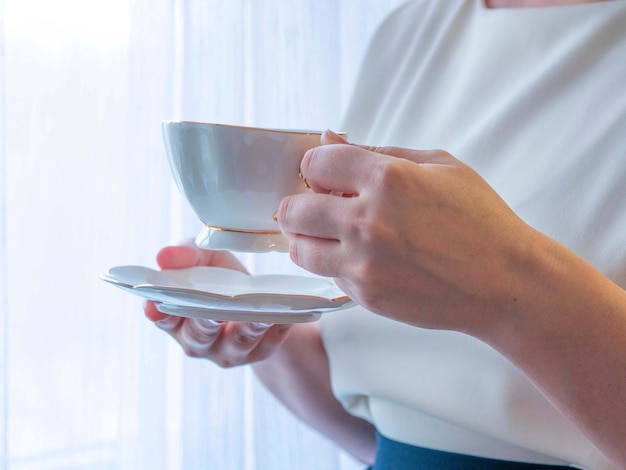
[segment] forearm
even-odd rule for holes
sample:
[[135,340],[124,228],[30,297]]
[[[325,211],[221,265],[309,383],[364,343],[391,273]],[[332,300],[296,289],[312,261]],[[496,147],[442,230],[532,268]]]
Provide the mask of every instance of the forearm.
[[376,446],[374,429],[372,425],[347,413],[333,395],[331,389],[328,359],[322,342],[318,324],[313,323],[294,326],[288,337],[280,348],[269,358],[253,365],[255,373],[266,387],[293,413],[309,425],[336,443],[359,460],[369,464],[373,463]]
[[511,297],[511,308],[496,328],[488,332],[484,339],[519,366],[547,397],[587,435],[602,450],[621,467],[626,467],[626,370],[626,292],[567,249],[544,237],[540,237],[532,255],[521,265],[519,291]]

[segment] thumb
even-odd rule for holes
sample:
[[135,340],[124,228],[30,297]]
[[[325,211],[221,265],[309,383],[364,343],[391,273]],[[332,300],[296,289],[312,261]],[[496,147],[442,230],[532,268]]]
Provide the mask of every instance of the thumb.
[[392,146],[373,146],[354,144],[350,143],[344,138],[330,130],[326,130],[321,137],[321,145],[338,144],[349,144],[375,153],[408,160],[421,164],[437,164],[444,165],[457,164],[458,160],[448,153],[441,150],[416,150]]
[[348,144],[348,142],[345,138],[330,130],[327,130],[322,133],[321,138],[321,145],[340,144]]
[[399,147],[389,146],[369,146],[359,145],[361,148],[380,154],[403,159],[411,161],[418,164],[447,165],[457,165],[461,162],[447,152],[442,150],[417,150]]

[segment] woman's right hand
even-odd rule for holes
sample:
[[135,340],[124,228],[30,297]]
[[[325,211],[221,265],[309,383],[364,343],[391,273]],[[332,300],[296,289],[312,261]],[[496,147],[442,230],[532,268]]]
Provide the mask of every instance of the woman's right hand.
[[[268,358],[283,343],[292,325],[256,323],[220,322],[206,319],[186,318],[169,315],[159,312],[154,302],[148,300],[144,307],[146,316],[162,329],[171,335],[181,346],[186,354],[191,357],[208,359],[222,367],[230,367],[252,363]],[[246,272],[242,264],[229,252],[204,250],[197,247],[191,242],[183,245],[165,247],[157,254],[157,263],[161,269],[177,269],[195,266],[216,266]]]
[[[272,394],[297,416],[359,459],[369,464],[373,462],[376,446],[374,427],[367,422],[348,414],[332,393],[328,359],[323,344],[318,324],[314,322],[294,325],[271,325],[231,322],[220,323],[209,320],[176,317],[160,313],[153,302],[147,302],[145,308],[146,316],[180,343],[187,356],[209,359],[223,368],[252,363],[255,374]],[[157,255],[158,265],[163,269],[175,269],[196,266],[217,266],[247,272],[241,264],[230,252],[201,250],[191,240],[188,244],[163,248]],[[262,361],[271,356],[270,360]]]

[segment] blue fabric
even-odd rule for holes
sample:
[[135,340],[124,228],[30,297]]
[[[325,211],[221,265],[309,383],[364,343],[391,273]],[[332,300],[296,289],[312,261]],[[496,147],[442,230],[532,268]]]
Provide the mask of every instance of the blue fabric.
[[379,434],[377,435],[378,447],[375,464],[368,470],[493,470],[538,470],[571,469],[571,467],[513,462],[490,459],[417,447],[391,440]]

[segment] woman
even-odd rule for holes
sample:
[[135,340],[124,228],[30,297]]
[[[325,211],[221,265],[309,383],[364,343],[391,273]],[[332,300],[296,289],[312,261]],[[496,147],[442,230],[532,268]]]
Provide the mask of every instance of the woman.
[[[327,131],[320,146],[304,155],[301,172],[315,193],[284,199],[277,217],[289,240],[292,261],[317,274],[332,277],[361,307],[324,317],[319,324],[265,327],[253,324],[214,324],[165,316],[148,303],[146,314],[180,342],[189,355],[209,358],[224,367],[250,363],[264,384],[294,413],[367,464],[380,468],[542,468],[575,466],[592,469],[626,468],[626,204],[626,33],[625,1],[416,0],[395,11],[381,27],[370,46],[344,125],[352,141],[390,147],[353,146]],[[244,269],[227,253],[203,252],[192,246],[167,247],[157,255],[160,267],[173,268],[202,264]]]

